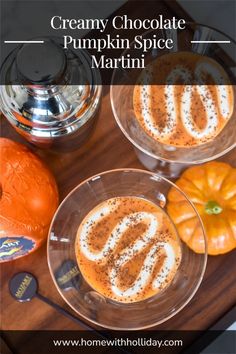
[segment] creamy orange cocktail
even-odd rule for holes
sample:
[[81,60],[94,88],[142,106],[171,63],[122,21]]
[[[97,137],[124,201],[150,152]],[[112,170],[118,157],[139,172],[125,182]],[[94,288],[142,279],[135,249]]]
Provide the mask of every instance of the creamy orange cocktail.
[[[233,112],[234,104],[234,95],[233,88],[225,71],[217,62],[208,57],[197,54],[186,52],[180,52],[164,55],[160,57],[148,65],[142,72],[134,89],[133,100],[134,111],[142,129],[155,140],[169,145],[186,147],[190,147],[211,141],[218,135],[228,122]],[[155,85],[151,85],[147,84],[149,76],[150,78],[158,76],[158,81],[167,84]]]
[[162,208],[147,200],[139,197],[128,196],[108,199],[97,206],[86,215],[79,227],[77,233],[75,247],[76,256],[79,268],[85,279],[91,287],[106,297],[119,302],[129,303],[146,299],[156,294],[165,288],[172,282],[181,261],[181,248],[176,230],[168,216]]

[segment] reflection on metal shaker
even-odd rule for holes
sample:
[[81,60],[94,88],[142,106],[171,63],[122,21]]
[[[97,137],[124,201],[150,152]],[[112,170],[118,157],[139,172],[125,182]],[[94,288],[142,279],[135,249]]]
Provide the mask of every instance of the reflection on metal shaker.
[[30,142],[39,147],[47,148],[62,152],[76,149],[84,143],[94,128],[100,103],[102,91],[101,78],[98,69],[91,69],[90,63],[91,59],[87,51],[79,51],[75,53],[69,50],[64,50],[56,39],[44,38],[43,44],[23,44],[12,51],[3,64],[1,69],[2,81],[6,84],[1,86],[0,95],[1,110],[14,128]]

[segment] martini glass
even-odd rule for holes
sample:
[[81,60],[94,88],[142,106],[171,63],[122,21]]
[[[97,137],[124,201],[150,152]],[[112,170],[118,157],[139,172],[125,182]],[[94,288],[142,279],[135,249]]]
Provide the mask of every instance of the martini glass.
[[[60,294],[72,309],[80,316],[92,323],[107,328],[117,330],[134,330],[148,328],[161,323],[172,317],[188,304],[200,286],[205,271],[207,258],[207,244],[202,223],[197,211],[184,193],[170,181],[151,172],[135,169],[119,169],[103,172],[84,181],[71,191],[58,208],[50,227],[48,242],[48,262],[51,275]],[[84,217],[95,207],[109,198],[125,196],[133,196],[143,198],[159,206],[176,225],[168,213],[167,202],[168,192],[172,188],[187,201],[189,208],[196,219],[204,244],[204,254],[196,254],[180,239],[182,257],[178,270],[170,284],[159,293],[145,300],[131,303],[123,303],[111,300],[93,289],[86,281],[79,269],[75,272],[74,268],[66,271],[66,276],[58,276],[58,272],[66,263],[76,264],[75,244],[77,231]],[[65,287],[61,280],[65,279],[69,285]]]
[[[236,118],[235,99],[232,115],[223,129],[216,137],[206,143],[197,145],[190,147],[181,147],[165,144],[154,139],[146,133],[139,123],[134,113],[133,100],[133,96],[134,86],[142,70],[143,69],[126,69],[118,68],[113,71],[112,83],[110,91],[111,105],[116,122],[126,137],[133,145],[137,155],[142,164],[148,169],[168,177],[177,177],[183,169],[192,164],[199,164],[216,159],[232,150],[236,145]],[[227,74],[233,87],[234,97],[236,92],[235,79],[236,68],[235,61],[236,45],[235,41],[216,29],[204,25],[193,23],[188,23],[187,28],[184,32],[179,30],[169,30],[165,31],[159,30],[146,32],[142,38],[151,39],[155,34],[157,38],[172,38],[174,45],[173,50],[151,50],[145,53],[141,52],[134,48],[134,44],[122,53],[123,56],[140,57],[145,54],[145,64],[147,65],[162,55],[175,52],[188,52],[195,53],[206,56],[213,59],[223,67]],[[191,43],[194,41],[207,41],[226,41],[229,43]]]

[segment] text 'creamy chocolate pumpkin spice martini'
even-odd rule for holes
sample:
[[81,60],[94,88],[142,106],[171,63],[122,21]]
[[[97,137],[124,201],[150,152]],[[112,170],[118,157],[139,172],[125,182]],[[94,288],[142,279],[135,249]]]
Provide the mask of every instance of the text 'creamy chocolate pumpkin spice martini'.
[[[111,102],[114,115],[121,130],[134,146],[139,159],[149,170],[158,172],[169,177],[177,177],[181,171],[190,164],[197,164],[218,158],[228,152],[236,146],[236,102],[235,53],[236,46],[235,41],[215,29],[206,26],[190,23],[183,34],[177,31],[166,33],[162,31],[156,32],[151,31],[144,34],[143,38],[150,38],[154,35],[159,36],[172,36],[175,41],[175,46],[172,51],[160,51],[153,50],[145,53],[145,69],[127,72],[118,69],[114,70],[111,90]],[[206,37],[210,40],[207,44],[201,43]],[[225,41],[229,44],[219,44]],[[199,43],[195,43],[196,38]]]
[[[132,330],[148,328],[161,323],[172,317],[184,307],[192,298],[200,285],[205,271],[207,256],[207,244],[201,220],[195,208],[184,193],[170,181],[151,172],[134,169],[119,169],[104,172],[88,179],[79,184],[64,200],[59,207],[52,222],[49,235],[48,248],[48,259],[50,271],[57,287],[64,300],[81,316],[97,325],[116,330]],[[179,236],[177,228],[169,214],[166,200],[171,187],[175,190],[177,194],[185,200],[191,212],[196,218],[196,227],[202,240],[205,251],[202,255],[196,253],[186,246]],[[62,286],[58,279],[62,277],[59,271],[67,266],[67,274],[77,274],[71,279],[68,286]],[[73,269],[68,269],[69,265],[73,265]]]

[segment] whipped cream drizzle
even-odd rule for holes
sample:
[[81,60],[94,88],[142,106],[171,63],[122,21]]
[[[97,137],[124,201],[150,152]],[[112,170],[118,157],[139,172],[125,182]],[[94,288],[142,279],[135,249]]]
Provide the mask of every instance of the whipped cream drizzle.
[[150,280],[150,277],[153,272],[155,266],[160,252],[165,251],[166,257],[160,270],[157,275],[152,282],[153,289],[158,289],[168,277],[170,272],[175,264],[175,255],[172,247],[169,243],[157,242],[150,250],[147,255],[144,261],[142,268],[135,281],[131,287],[125,290],[121,290],[117,284],[118,277],[120,268],[131,259],[132,259],[133,255],[129,256],[129,250],[127,250],[127,256],[118,258],[115,263],[115,267],[111,270],[110,277],[112,285],[112,290],[117,296],[122,297],[131,297],[136,295],[146,287]]
[[113,252],[125,232],[131,227],[143,222],[147,227],[146,231],[130,245],[117,254],[113,266],[110,270],[109,275],[112,292],[119,297],[131,297],[136,295],[142,291],[149,283],[152,274],[160,254],[165,254],[166,256],[159,272],[154,278],[152,282],[152,288],[157,289],[165,282],[176,263],[176,258],[173,248],[169,242],[156,242],[150,249],[146,256],[140,271],[131,287],[124,290],[119,287],[118,282],[118,278],[123,266],[139,253],[143,251],[157,235],[161,228],[162,224],[161,214],[154,214],[147,212],[139,212],[131,213],[120,220],[111,232],[103,248],[98,252],[92,251],[89,242],[90,234],[97,223],[114,211],[114,207],[110,205],[101,206],[101,207],[90,214],[86,220],[81,226],[80,235],[79,239],[81,251],[88,260],[102,264],[106,264],[107,259]]
[[[230,118],[231,114],[230,101],[230,87],[227,85],[223,85],[224,80],[221,73],[218,68],[206,63],[199,63],[195,70],[194,75],[198,83],[201,82],[201,85],[190,84],[193,80],[191,72],[185,67],[180,65],[174,68],[167,77],[166,84],[164,89],[166,113],[166,126],[161,130],[156,123],[152,111],[152,85],[142,85],[141,95],[140,99],[141,103],[141,112],[146,129],[151,132],[154,138],[158,139],[160,138],[165,139],[171,136],[176,131],[177,123],[177,114],[175,94],[175,86],[173,83],[178,79],[182,79],[184,85],[185,85],[181,101],[180,116],[184,127],[187,133],[192,137],[196,139],[205,139],[211,137],[217,129],[219,122],[217,107],[212,97],[207,85],[204,85],[204,75],[211,75],[214,79],[216,83],[217,100],[220,113],[225,120]],[[206,126],[202,129],[198,128],[193,119],[191,112],[191,104],[194,91],[196,91],[200,98],[204,106],[206,114]]]

